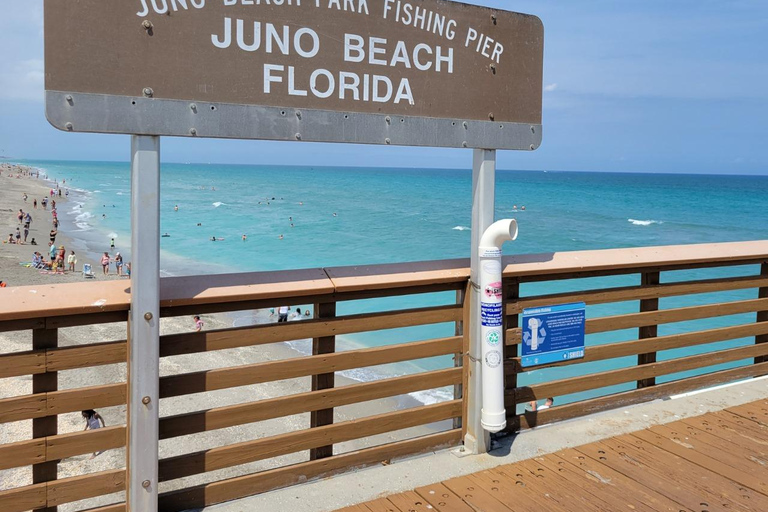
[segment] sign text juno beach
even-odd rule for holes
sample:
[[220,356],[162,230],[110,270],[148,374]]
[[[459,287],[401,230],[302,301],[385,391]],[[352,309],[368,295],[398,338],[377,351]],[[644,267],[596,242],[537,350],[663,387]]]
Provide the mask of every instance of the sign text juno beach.
[[[541,84],[543,29],[537,17],[438,0],[83,0],[75,4],[61,0],[46,0],[46,91],[57,93],[73,93],[282,108],[344,113],[348,115],[384,115],[426,119],[444,119],[488,123],[517,123],[538,127],[541,122]],[[92,131],[73,121],[67,129]],[[252,138],[284,138],[267,133]],[[49,101],[49,119],[58,126],[53,118]],[[363,139],[349,142],[375,142]],[[303,140],[322,140],[313,136]]]

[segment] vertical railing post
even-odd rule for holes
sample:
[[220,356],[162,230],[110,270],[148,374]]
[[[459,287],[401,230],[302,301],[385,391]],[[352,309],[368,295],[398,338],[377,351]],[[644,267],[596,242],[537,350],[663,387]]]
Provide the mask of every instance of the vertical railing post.
[[481,423],[482,409],[482,355],[480,315],[480,293],[479,284],[480,274],[478,253],[480,238],[488,227],[494,222],[496,150],[474,149],[473,154],[472,192],[473,196],[471,227],[471,267],[470,280],[471,284],[470,303],[471,310],[469,330],[470,338],[467,387],[464,391],[467,402],[466,429],[464,439],[465,451],[476,454],[488,452],[490,445],[490,433],[484,430]]
[[[768,322],[768,310],[757,311],[756,318],[757,322]],[[755,336],[755,344],[768,343],[768,334],[763,334]],[[768,278],[768,261],[761,264],[761,277]],[[768,287],[761,287],[758,291],[758,298],[768,298]],[[754,363],[757,364],[765,362],[768,362],[768,356],[759,356],[754,358]]]
[[158,507],[159,379],[159,314],[160,168],[160,138],[155,136],[132,136],[131,203],[131,305],[128,328],[128,403],[126,464],[127,468],[127,500],[128,512],[156,512]]
[[[641,273],[641,286],[652,286],[660,284],[660,272],[656,271]],[[639,339],[645,339],[656,338],[658,334],[658,326],[655,324],[639,327],[638,333]],[[651,299],[644,299],[640,300],[640,312],[657,311],[659,307],[659,298],[653,298]],[[643,365],[655,363],[657,359],[657,352],[638,354],[637,365]],[[655,385],[655,378],[645,378],[637,381],[637,388],[643,388]]]
[[[312,354],[315,355],[335,353],[336,341],[335,336],[313,338],[313,343]],[[334,408],[329,408],[311,412],[311,428],[334,424]],[[331,373],[312,375],[312,391],[335,388],[335,375],[332,371]],[[336,317],[336,302],[315,303],[315,313],[314,317],[318,319],[328,319]],[[310,450],[310,460],[315,460],[333,456],[333,444],[319,447]]]
[[510,316],[506,315],[506,308],[510,302],[518,302],[520,295],[520,285],[519,278],[515,278],[503,287],[505,291],[503,305],[504,316],[503,337],[504,346],[505,382],[505,395],[510,392],[513,393],[513,399],[504,401],[514,410],[507,409],[507,417],[513,417],[515,422],[508,422],[507,430],[514,432],[520,428],[517,412],[517,398],[514,393],[518,385],[518,368],[513,368],[512,371],[507,371],[509,367],[511,359],[519,356],[519,344],[507,345],[507,331],[519,327],[519,315],[517,314]]
[[[58,330],[42,328],[33,330],[32,346],[34,350],[46,350],[56,348],[58,343]],[[33,375],[32,380],[32,394],[36,394],[58,391],[58,372],[47,372]],[[32,419],[33,438],[37,439],[57,435],[57,415],[53,415],[40,418]],[[50,461],[32,465],[33,484],[53,481],[57,480],[57,467],[58,461]],[[54,506],[37,510],[47,512],[55,512],[58,508]]]
[[[466,289],[463,288],[456,291],[456,304],[462,305],[462,321],[455,321],[454,335],[458,337],[463,337],[465,332],[464,327],[468,319],[467,303],[465,303],[465,298],[467,293]],[[463,403],[462,417],[454,418],[453,425],[453,429],[462,428],[463,424],[463,419],[466,413],[466,400]],[[464,399],[463,390],[463,382],[454,385],[454,400]],[[464,358],[463,353],[454,354],[454,367],[462,367],[464,363]]]

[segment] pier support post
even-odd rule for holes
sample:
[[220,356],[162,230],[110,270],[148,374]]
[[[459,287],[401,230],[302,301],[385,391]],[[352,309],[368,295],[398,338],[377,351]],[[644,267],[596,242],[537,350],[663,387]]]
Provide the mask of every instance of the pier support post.
[[127,497],[128,512],[156,512],[158,508],[159,365],[159,311],[160,177],[159,136],[134,136],[132,140],[131,196],[131,305],[128,330],[128,379],[129,383],[127,445]]
[[490,445],[490,434],[484,430],[481,424],[482,398],[482,352],[479,316],[480,311],[479,264],[478,248],[481,236],[494,221],[495,195],[496,150],[475,149],[473,156],[473,199],[471,229],[471,261],[470,326],[464,326],[470,333],[469,353],[465,362],[468,371],[467,388],[464,392],[467,401],[466,432],[464,439],[465,450],[475,454],[488,452]]

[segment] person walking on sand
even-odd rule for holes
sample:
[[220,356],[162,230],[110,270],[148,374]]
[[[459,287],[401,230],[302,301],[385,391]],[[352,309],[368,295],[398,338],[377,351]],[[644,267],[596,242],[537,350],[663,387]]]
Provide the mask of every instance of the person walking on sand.
[[67,259],[69,271],[74,272],[75,272],[75,268],[77,261],[77,259],[74,251],[71,251],[71,252]]
[[19,222],[19,224],[22,224],[24,215],[24,213],[22,209],[19,209],[19,211],[17,215],[17,218]]
[[[107,426],[104,420],[95,410],[89,409],[91,410],[83,410],[81,414],[86,421],[86,424],[83,432],[89,429],[94,430]],[[95,452],[91,455],[90,459],[94,458],[98,455],[104,452]]]
[[288,306],[280,306],[278,310],[278,322],[287,322],[290,309],[290,307]]
[[204,326],[204,323],[199,316],[195,315],[193,318],[195,325],[195,331],[197,332],[201,332]]
[[49,236],[51,244],[54,244],[56,239],[57,233],[57,232],[56,228],[52,229],[51,230]]
[[15,242],[16,244],[20,244],[21,242],[21,237],[20,230],[17,226],[15,233]]
[[104,252],[100,262],[103,268],[103,274],[108,276],[109,272],[110,257],[108,253],[109,252]]

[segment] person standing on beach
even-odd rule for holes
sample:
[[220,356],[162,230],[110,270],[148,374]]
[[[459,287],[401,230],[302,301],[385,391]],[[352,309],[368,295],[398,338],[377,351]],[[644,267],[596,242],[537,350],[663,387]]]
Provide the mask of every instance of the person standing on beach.
[[21,243],[21,237],[20,230],[17,226],[15,234],[16,245]]
[[201,332],[203,328],[204,324],[200,317],[200,316],[195,315],[197,316],[192,317],[195,323],[195,331],[197,332]]
[[24,235],[23,240],[25,244],[27,242],[27,238],[29,234],[29,224],[25,224],[24,231]]
[[24,216],[24,213],[22,209],[19,209],[19,214],[18,212],[17,217],[20,225],[21,224],[22,224]]
[[111,242],[110,246],[111,250],[114,250],[115,248],[115,239],[113,238],[111,238]]
[[287,322],[290,309],[290,307],[288,306],[280,306],[278,310],[278,323],[283,322]]
[[104,252],[104,253],[101,259],[101,264],[103,268],[103,272],[104,276],[109,274],[109,269],[110,257],[108,253],[109,252]]
[[56,228],[55,228],[51,230],[49,235],[51,244],[54,244],[57,235],[57,231]]
[[33,202],[33,208],[36,209],[37,209],[37,199],[34,199]]
[[114,258],[117,274],[118,276],[122,276],[123,259],[120,253],[118,251],[116,254],[115,260]]
[[75,268],[77,261],[77,259],[74,251],[71,251],[71,252],[67,259],[69,271],[74,272],[75,272]]
[[49,256],[52,264],[55,261],[57,249],[54,243],[50,241],[49,246]]

